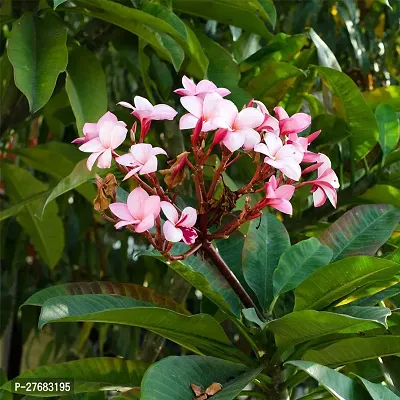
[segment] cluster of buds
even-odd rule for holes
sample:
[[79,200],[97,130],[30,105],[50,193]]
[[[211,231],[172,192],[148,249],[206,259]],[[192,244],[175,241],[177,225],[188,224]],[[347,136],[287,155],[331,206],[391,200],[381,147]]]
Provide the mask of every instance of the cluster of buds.
[[[135,232],[144,234],[154,247],[171,260],[183,259],[217,238],[226,238],[246,222],[261,216],[263,209],[269,206],[287,214],[292,214],[291,200],[297,188],[310,184],[315,207],[322,206],[328,199],[336,208],[338,180],[328,157],[324,154],[311,152],[308,148],[321,132],[315,132],[305,137],[299,135],[311,125],[311,117],[303,112],[289,116],[282,107],[275,107],[273,117],[262,102],[253,100],[239,111],[233,102],[224,98],[231,93],[228,89],[218,87],[206,79],[197,84],[184,76],[182,88],[174,91],[181,96],[181,104],[188,111],[179,119],[180,130],[191,130],[191,149],[169,162],[170,169],[158,171],[158,156],[168,156],[165,150],[145,142],[153,120],[173,120],[178,112],[166,104],[153,105],[145,98],[138,96],[134,97],[134,105],[124,102],[117,103],[131,110],[140,123],[140,136],[136,142],[136,122],[131,131],[131,146],[128,154],[119,155],[116,150],[126,139],[128,132],[126,124],[109,111],[96,123],[86,123],[83,128],[84,137],[75,140],[81,151],[91,153],[87,161],[87,166],[90,171],[96,163],[99,168],[110,168],[113,159],[125,176],[123,180],[133,179],[136,187],[129,195],[126,203],[117,202],[114,189],[117,183],[112,174],[103,181],[98,179],[99,192],[97,209],[119,229],[125,227]],[[223,173],[242,156],[252,157],[255,167],[255,173],[244,186],[234,191],[227,188],[223,182]],[[197,209],[188,206],[182,210],[176,205],[177,187],[186,178],[186,168],[190,169],[197,199]],[[207,161],[220,148],[220,162],[213,175],[211,182],[205,180],[204,171]],[[190,246],[187,252],[178,256],[169,254],[173,244],[181,241]],[[243,208],[237,213],[233,213],[237,202],[242,196],[246,196]],[[304,175],[317,171],[317,178],[305,181]],[[252,200],[249,195],[255,193],[263,193],[261,200]],[[217,187],[221,180],[225,189],[217,195]],[[160,182],[157,172],[165,175],[164,183]]]

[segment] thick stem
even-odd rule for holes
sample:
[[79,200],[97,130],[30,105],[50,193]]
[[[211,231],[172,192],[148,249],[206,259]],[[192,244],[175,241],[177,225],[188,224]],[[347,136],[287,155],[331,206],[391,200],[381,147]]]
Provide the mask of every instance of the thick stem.
[[258,309],[254,302],[246,291],[233,273],[229,268],[218,252],[209,241],[203,243],[202,248],[205,254],[213,263],[218,269],[227,281],[238,296],[246,308],[254,308],[256,311],[260,319],[264,320],[264,318]]

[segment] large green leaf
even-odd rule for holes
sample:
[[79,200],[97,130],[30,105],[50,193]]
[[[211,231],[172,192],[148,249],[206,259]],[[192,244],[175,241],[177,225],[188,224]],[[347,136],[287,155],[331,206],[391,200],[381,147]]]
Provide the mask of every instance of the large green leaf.
[[387,319],[391,314],[391,309],[384,307],[372,307],[350,306],[341,307],[335,308],[336,312],[342,315],[347,315],[351,317],[356,318],[368,320],[376,322],[382,325],[387,329]]
[[388,104],[395,108],[397,112],[400,112],[400,86],[392,86],[382,87],[374,89],[373,91],[367,92],[363,92],[362,94],[367,103],[372,110],[375,110],[379,104]]
[[341,68],[334,54],[327,45],[321,38],[314,30],[315,29],[310,28],[309,33],[310,37],[314,44],[317,49],[319,63],[320,65],[341,71]]
[[142,387],[141,400],[148,400],[158,399],[169,400],[191,400],[195,397],[190,385],[193,384],[202,387],[204,390],[213,383],[218,381],[222,386],[222,390],[212,397],[213,400],[230,400],[235,398],[239,392],[261,372],[261,367],[254,370],[250,370],[243,365],[238,364],[212,357],[186,356],[175,356],[166,358],[151,366],[146,373],[142,382]]
[[[185,279],[228,314],[232,314],[236,316],[240,316],[240,301],[236,294],[216,267],[211,263],[197,255],[193,255],[181,261],[169,262],[157,252],[144,252],[140,254],[158,258],[161,261],[166,263],[171,268]],[[175,254],[182,254],[189,248],[185,245],[181,243],[175,245],[173,249]]]
[[95,282],[79,282],[56,285],[49,287],[38,292],[29,297],[23,304],[23,306],[30,305],[41,306],[49,299],[60,296],[72,295],[95,294],[120,295],[143,301],[184,314],[189,315],[191,314],[182,306],[169,297],[160,295],[153,290],[139,285],[126,283],[117,283],[101,281]]
[[336,342],[331,345],[319,350],[308,350],[302,357],[304,360],[311,361],[327,365],[341,365],[354,362],[388,356],[400,353],[400,336],[386,335],[383,337],[359,337],[347,339]]
[[[74,169],[77,164],[85,155],[78,150],[75,146],[64,143],[51,142],[47,144],[37,146],[30,148],[21,149],[16,152],[26,164],[37,170],[45,173],[55,178],[59,181],[68,176]],[[96,195],[96,192],[93,186],[89,184],[85,184],[75,188],[80,194],[90,201],[92,201]]]
[[241,353],[232,346],[225,333],[216,320],[206,314],[200,314],[192,316],[183,315],[165,308],[154,307],[151,303],[127,297],[116,295],[90,294],[69,296],[60,296],[48,299],[43,304],[38,326],[43,327],[46,323],[57,322],[88,321],[137,326],[150,330],[187,348],[197,353],[210,353],[226,358],[235,358]]
[[[54,267],[59,260],[62,254],[64,246],[64,230],[62,221],[58,215],[58,208],[55,202],[48,208],[41,221],[35,216],[35,212],[39,207],[41,200],[40,199],[25,205],[23,210],[21,210],[17,216],[17,220],[28,234],[35,248],[44,261],[50,268]],[[2,177],[5,182],[7,193],[10,197],[13,203],[18,203],[30,197],[40,193],[46,190],[46,186],[34,177],[26,170],[13,165],[4,163],[2,166]]]
[[337,300],[347,295],[356,289],[375,281],[381,281],[391,278],[400,272],[400,264],[384,259],[365,256],[358,256],[356,257],[349,257],[343,260],[322,267],[317,270],[301,284],[295,289],[295,310],[298,311],[306,309],[322,309]]
[[244,276],[248,284],[256,294],[263,309],[266,310],[273,298],[273,286],[272,279],[274,271],[277,268],[280,257],[290,246],[290,241],[289,236],[283,224],[272,214],[268,213],[264,213],[261,218],[261,221],[257,220],[252,220],[245,240],[245,244],[243,250],[243,270]]
[[394,205],[396,207],[400,208],[400,189],[393,186],[380,184],[374,186],[366,191],[359,199],[366,202],[377,203],[382,203]]
[[365,392],[357,386],[356,382],[350,378],[340,373],[325,366],[311,362],[303,361],[290,361],[286,363],[294,366],[304,371],[313,378],[315,379],[331,393],[336,398],[344,400],[365,400]]
[[376,383],[373,383],[359,376],[358,377],[361,381],[371,396],[373,400],[397,400],[400,398],[397,395],[384,385]]
[[377,323],[386,323],[386,317],[391,314],[389,309],[383,308],[384,312],[378,315],[372,311],[366,312],[357,316],[352,316],[321,311],[305,310],[288,314],[281,318],[271,321],[267,326],[275,335],[276,343],[278,347],[290,347],[303,342],[311,340],[343,330],[348,331],[350,328],[356,332],[362,331],[365,329],[372,329],[377,327]]
[[379,104],[375,112],[375,116],[378,124],[379,134],[379,142],[384,156],[391,152],[396,146],[399,140],[399,122],[396,111],[391,105],[387,104]]
[[82,129],[85,122],[97,122],[100,117],[107,111],[107,95],[105,75],[98,59],[84,47],[76,47],[70,52],[67,70],[66,89],[76,120],[78,130],[80,135],[82,135]]
[[375,205],[364,205],[356,207],[346,213],[331,225],[320,237],[320,241],[328,246],[333,250],[334,254],[332,261],[338,260],[351,255],[374,255],[379,248],[384,244],[391,235],[397,225],[400,221],[400,210],[390,205],[380,204]]
[[385,357],[379,359],[381,369],[386,382],[389,387],[399,395],[400,395],[400,358],[397,356],[391,356]]
[[269,16],[258,0],[249,0],[245,2],[238,0],[199,0],[195,1],[189,0],[172,0],[173,9],[179,11],[204,18],[218,21],[229,25],[233,25],[242,28],[247,31],[256,33],[265,38],[270,38],[271,36],[266,27],[264,21],[270,22],[273,26],[273,15]]
[[366,103],[354,81],[347,75],[337,70],[321,66],[317,66],[317,70],[325,83],[330,89],[335,100],[339,100],[339,104],[337,104],[337,112],[341,117],[345,119],[348,124],[351,135],[350,139],[355,157],[359,159],[367,155],[372,149],[378,141],[378,130],[375,118],[371,110]]
[[50,98],[55,86],[58,75],[65,70],[67,65],[68,55],[66,44],[67,30],[60,22],[49,13],[45,14],[44,18],[40,18],[29,13],[26,13],[18,20],[13,24],[13,28],[9,38],[7,50],[10,61],[13,65],[14,69],[15,84],[24,94],[28,99],[31,113],[35,112],[45,105]]
[[385,281],[379,281],[363,287],[351,293],[350,296],[340,303],[340,305],[349,303],[354,302],[353,304],[356,306],[372,306],[376,304],[385,299],[388,299],[400,293],[400,277],[397,276]]
[[285,251],[280,258],[278,266],[273,275],[273,282],[274,296],[277,297],[281,294],[294,289],[314,272],[318,268],[329,263],[333,254],[332,250],[328,247],[320,243],[318,239],[314,238],[310,238],[310,239],[297,243]]
[[[16,378],[4,384],[2,388],[12,392],[16,393],[14,383],[20,379],[27,380],[31,378],[36,380],[43,379],[60,379],[73,381],[74,394],[88,392],[105,391],[110,389],[119,390],[137,387],[140,386],[141,380],[148,366],[144,362],[114,358],[98,357],[100,358],[91,358],[57,364],[41,366],[33,370],[28,370],[24,372]],[[20,388],[17,393],[40,397],[50,397],[55,395],[42,392],[28,392]]]
[[247,90],[256,98],[264,102],[267,107],[272,107],[278,103],[284,96],[287,91],[294,83],[296,78],[304,74],[301,70],[290,64],[285,62],[269,61],[264,67],[260,74],[250,80],[247,86]]
[[182,24],[178,22],[179,18],[168,9],[159,5],[153,4],[149,6],[149,13],[106,0],[77,0],[76,3],[85,6],[85,13],[94,17],[102,19],[110,23],[114,24],[135,34],[148,43],[165,59],[169,60],[174,65],[177,70],[182,62],[181,58],[183,53],[182,49],[187,53],[192,61],[193,68],[191,68],[199,78],[203,77],[207,67],[208,61],[195,35],[191,34],[190,28],[186,27],[186,35],[182,28]]

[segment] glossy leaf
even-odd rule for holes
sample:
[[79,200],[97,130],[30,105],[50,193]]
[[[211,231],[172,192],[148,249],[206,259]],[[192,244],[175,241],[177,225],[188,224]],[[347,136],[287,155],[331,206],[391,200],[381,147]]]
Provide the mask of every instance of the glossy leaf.
[[361,94],[357,86],[349,76],[339,71],[330,68],[319,66],[317,70],[325,83],[331,91],[335,101],[339,101],[337,114],[347,122],[351,136],[350,140],[352,144],[354,155],[358,160],[364,157],[369,153],[378,141],[378,130],[376,121],[374,116]]
[[231,344],[225,333],[216,320],[206,314],[200,314],[192,316],[188,316],[163,308],[155,307],[149,303],[131,298],[117,295],[86,294],[71,296],[60,296],[49,299],[43,304],[39,321],[39,327],[43,327],[46,323],[57,322],[90,321],[141,327],[147,329],[175,342],[197,353],[207,353],[216,354],[221,357],[234,358],[238,352]]
[[172,0],[173,9],[185,13],[205,18],[215,20],[230,25],[236,26],[250,32],[256,33],[265,38],[269,38],[271,35],[265,26],[264,21],[273,23],[273,16],[270,17],[262,6],[258,0],[250,0],[244,3],[240,0],[199,0],[195,1],[185,0]]
[[55,9],[60,5],[66,2],[68,0],[53,0],[54,5],[54,9]]
[[315,29],[310,28],[309,33],[310,37],[314,44],[317,49],[319,63],[320,65],[341,71],[341,68],[335,56],[331,50],[327,45],[321,38],[314,30]]
[[333,223],[320,237],[320,241],[330,247],[334,253],[332,261],[336,261],[348,256],[355,255],[374,255],[381,245],[382,246],[391,235],[397,225],[400,221],[400,210],[390,205],[380,204],[378,205],[364,205],[356,207],[346,213]]
[[358,377],[361,381],[371,396],[373,400],[398,400],[399,398],[396,394],[391,391],[390,389],[383,385],[378,383],[373,383],[359,376]]
[[336,342],[331,345],[319,350],[308,350],[302,357],[304,360],[311,361],[327,365],[341,365],[354,362],[393,355],[400,352],[400,336],[389,335],[385,335],[385,337],[360,337],[347,339]]
[[274,271],[277,267],[281,256],[290,246],[290,241],[289,236],[283,224],[272,214],[268,213],[264,213],[261,217],[261,221],[257,220],[252,220],[246,237],[243,252],[243,270],[244,276],[248,284],[256,294],[263,309],[267,309],[273,298],[273,286],[272,279]]
[[343,315],[347,315],[351,317],[373,321],[382,325],[387,329],[387,319],[391,314],[391,309],[384,307],[371,307],[349,306],[344,307],[339,307],[334,309],[338,314]]
[[[173,356],[164,359],[151,366],[145,375],[142,382],[142,387],[141,400],[148,400],[158,399],[169,400],[193,400],[194,394],[190,386],[192,383],[205,389],[213,383],[218,381],[222,386],[222,390],[211,397],[214,400],[229,400],[234,399],[241,390],[253,379],[260,373],[261,368],[250,370],[243,365],[238,364],[212,357],[186,356],[177,357]],[[175,378],[179,375],[179,379]]]
[[51,97],[59,74],[64,71],[67,65],[68,55],[66,44],[67,33],[67,29],[55,18],[51,14],[47,13],[44,18],[39,18],[29,13],[25,13],[22,17],[13,24],[13,28],[9,38],[7,51],[10,62],[13,64],[14,70],[15,84],[24,94],[28,98],[30,110],[33,113],[43,107]]
[[[240,301],[236,294],[216,267],[211,263],[197,255],[193,255],[181,261],[169,262],[157,252],[144,252],[140,254],[158,258],[160,261],[168,263],[168,266],[180,275],[221,308],[224,312],[238,316],[240,315]],[[186,245],[179,243],[174,246],[174,254],[183,254],[187,249]]]
[[379,134],[379,142],[382,149],[383,155],[385,156],[395,148],[399,140],[399,122],[396,111],[391,105],[387,104],[379,104],[376,109],[375,114],[376,119],[378,124]]
[[[35,248],[43,260],[51,268],[55,266],[59,260],[62,254],[64,246],[64,230],[62,221],[58,215],[58,207],[54,202],[46,211],[41,221],[35,216],[35,212],[39,206],[41,200],[39,199],[34,202],[24,205],[24,209],[20,211],[17,216],[17,220],[28,234]],[[13,165],[3,163],[1,168],[7,191],[13,203],[19,203],[28,198],[45,191],[47,187],[34,177],[26,170]]]
[[375,281],[380,281],[391,278],[400,272],[400,264],[395,263],[385,259],[363,256],[349,257],[343,260],[322,267],[315,271],[312,275],[296,288],[295,293],[295,310],[298,311],[306,309],[322,309],[337,300],[347,295],[356,289]]
[[[378,282],[375,284],[368,285],[365,287],[365,291],[357,291],[353,292],[355,297],[359,299],[352,304],[363,307],[367,306],[371,306],[377,304],[381,301],[395,296],[400,294],[400,277],[395,277],[391,279],[386,281]],[[342,304],[346,304],[351,301],[346,302]],[[351,296],[349,300],[352,300]]]
[[384,202],[386,204],[390,204],[400,209],[400,189],[393,186],[379,184],[374,186],[369,189],[361,196],[360,195],[360,200],[373,203],[380,203]]
[[391,85],[391,86],[377,88],[369,92],[362,92],[364,98],[371,109],[375,110],[379,104],[388,104],[392,106],[397,112],[400,112],[400,86]]
[[316,270],[320,267],[329,263],[333,254],[332,250],[328,247],[320,243],[318,239],[315,238],[311,238],[300,242],[287,249],[282,255],[277,268],[273,274],[273,282],[274,296],[277,297],[281,294],[294,289]]
[[98,59],[84,47],[76,47],[70,52],[67,69],[66,90],[74,113],[79,134],[82,135],[82,128],[85,122],[97,122],[100,117],[107,111],[107,95],[105,75]]
[[[49,365],[41,366],[33,370],[28,370],[24,372],[16,378],[4,384],[2,388],[12,392],[16,393],[14,382],[18,379],[54,379],[73,380],[73,387],[74,393],[94,392],[110,390],[110,386],[115,390],[132,388],[140,386],[141,380],[147,368],[147,364],[140,361],[126,360],[119,358],[110,358],[100,357],[98,358],[91,358]],[[18,394],[27,394],[39,397],[50,397],[55,395],[42,391],[30,392],[19,387]]]
[[288,361],[286,364],[292,365],[302,370],[317,381],[336,398],[348,400],[365,400],[365,392],[358,388],[355,381],[348,377],[323,365],[320,365],[313,362],[301,361]]
[[95,294],[118,295],[123,296],[143,301],[184,314],[191,315],[184,307],[168,297],[160,295],[153,290],[136,284],[107,282],[103,281],[97,282],[81,282],[62,284],[49,287],[38,292],[29,297],[23,304],[23,306],[31,305],[42,306],[44,302],[55,297],[71,295]]
[[293,346],[297,344],[311,340],[343,330],[347,330],[351,329],[355,332],[363,331],[365,329],[372,329],[377,327],[377,323],[381,324],[385,321],[388,314],[378,316],[372,312],[366,312],[357,316],[353,316],[321,311],[307,310],[294,312],[272,321],[266,326],[274,333],[277,346],[281,348],[285,348]]
[[386,382],[389,387],[400,396],[400,358],[397,356],[390,356],[388,357],[383,357],[379,359],[381,369]]

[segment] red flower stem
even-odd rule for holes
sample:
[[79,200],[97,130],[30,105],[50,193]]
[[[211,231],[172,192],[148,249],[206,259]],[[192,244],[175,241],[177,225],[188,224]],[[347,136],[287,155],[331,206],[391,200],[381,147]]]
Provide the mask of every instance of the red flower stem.
[[210,259],[227,281],[238,296],[243,304],[247,308],[254,308],[258,315],[261,320],[265,320],[263,316],[252,299],[246,291],[233,273],[222,258],[210,241],[204,241],[202,248],[205,255]]
[[224,147],[222,149],[223,154],[222,155],[222,159],[213,177],[212,182],[209,188],[207,195],[207,199],[211,199],[213,196],[215,189],[216,186],[223,172],[226,168],[226,165],[230,158],[232,154],[231,152]]

